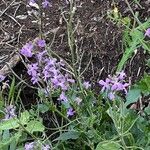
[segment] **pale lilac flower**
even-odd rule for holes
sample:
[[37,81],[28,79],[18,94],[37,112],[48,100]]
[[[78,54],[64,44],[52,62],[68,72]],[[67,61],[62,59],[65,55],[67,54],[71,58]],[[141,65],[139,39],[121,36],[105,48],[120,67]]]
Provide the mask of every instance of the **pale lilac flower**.
[[68,0],[65,0],[65,2],[68,6],[69,3]]
[[45,51],[38,53],[37,56],[38,62],[41,62],[43,58],[44,60],[43,56],[44,58],[44,56],[47,52],[45,49]]
[[75,101],[79,106],[82,101],[82,99],[78,97],[77,98],[76,96]]
[[15,112],[16,111],[16,107],[12,105],[8,105],[10,106],[7,106],[4,110],[6,114],[5,115],[5,119],[3,120],[8,120],[13,118],[17,116]]
[[24,147],[24,150],[33,150],[34,148],[35,143],[33,142],[29,143],[26,143]]
[[74,115],[75,111],[73,111],[73,108],[69,108],[67,112],[67,117],[72,116]]
[[66,72],[65,77],[67,82],[71,83],[75,83],[75,80],[71,78],[71,76],[67,73]]
[[26,43],[22,48],[20,51],[21,54],[25,56],[30,58],[30,57],[34,56],[33,55],[32,51],[34,46],[33,46],[32,42],[28,42],[30,43]]
[[40,74],[36,74],[38,75],[32,77],[31,80],[33,84],[35,84],[39,82],[39,80]]
[[58,99],[59,100],[61,100],[65,102],[68,102],[68,99],[64,92],[63,91]]
[[148,28],[145,33],[145,37],[146,36],[150,37],[150,28]]
[[39,39],[37,40],[37,44],[40,48],[44,48],[46,45],[46,44],[45,40]]
[[66,82],[65,83],[65,79],[64,79],[60,80],[60,82],[58,84],[59,87],[64,91],[68,90],[68,86]]
[[45,68],[48,69],[51,67],[56,65],[56,63],[57,59],[53,58],[50,58],[48,59],[45,60],[46,65],[45,63]]
[[2,75],[0,75],[0,82],[2,82],[6,77]]
[[73,79],[67,79],[67,81],[71,83],[75,83],[75,80]]
[[44,0],[42,3],[43,8],[52,7],[51,3],[47,0]]
[[104,92],[104,91],[109,95],[107,95],[110,100],[116,99],[115,98],[115,96],[116,92],[120,92],[122,91],[126,93],[124,94],[127,94],[127,90],[126,88],[130,85],[127,83],[125,83],[124,79],[126,76],[126,75],[123,71],[118,73],[114,76],[112,78],[110,75],[107,77],[110,77],[105,80],[107,81],[100,80],[99,83],[102,87],[103,86],[101,91]]
[[91,87],[91,83],[90,85],[89,81],[85,81],[83,82],[83,86],[85,89],[89,89]]
[[30,0],[29,3],[36,3],[36,0]]
[[42,150],[50,150],[50,146],[48,145],[44,145],[46,146],[42,146]]
[[31,75],[32,78],[31,79],[32,83],[34,84],[38,82],[39,80],[40,73],[38,73],[38,65],[39,64],[36,63],[28,65],[28,69],[27,73],[30,75]]
[[109,90],[110,88],[110,84],[109,84],[111,80],[108,78],[107,77],[105,81],[101,80],[99,82],[100,85],[103,86],[101,91],[104,92],[105,90]]
[[122,72],[118,73],[118,78],[119,80],[123,80],[126,76],[127,75],[123,72],[125,71],[120,71]]
[[60,72],[59,70],[54,67],[51,67],[50,72],[51,72],[53,76],[58,76]]
[[28,71],[27,71],[29,75],[34,76],[36,76],[37,75],[38,65],[39,64],[35,63],[33,64],[29,64],[28,67]]
[[111,100],[115,99],[115,95],[111,92],[109,93],[108,94],[108,98]]

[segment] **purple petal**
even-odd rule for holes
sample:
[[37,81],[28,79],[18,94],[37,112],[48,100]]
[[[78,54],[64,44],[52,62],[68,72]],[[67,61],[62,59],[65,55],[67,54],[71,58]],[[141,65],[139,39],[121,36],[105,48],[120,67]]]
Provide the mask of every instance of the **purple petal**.
[[72,116],[74,115],[75,111],[73,111],[73,108],[69,108],[67,112],[67,117]]
[[115,99],[115,95],[111,92],[108,94],[108,98],[111,100]]
[[2,75],[0,75],[0,82],[2,82],[6,77]]
[[150,37],[150,28],[148,28],[145,33],[145,37],[146,36]]
[[46,44],[45,40],[39,39],[38,38],[37,43],[40,48],[42,48],[46,46]]

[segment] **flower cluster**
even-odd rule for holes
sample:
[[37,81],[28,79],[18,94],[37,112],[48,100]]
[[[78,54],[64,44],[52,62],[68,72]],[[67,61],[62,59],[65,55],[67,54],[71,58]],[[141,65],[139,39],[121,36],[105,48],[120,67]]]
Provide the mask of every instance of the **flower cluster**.
[[4,110],[5,112],[5,116],[4,120],[8,120],[13,118],[17,116],[15,112],[16,108],[15,106],[11,105],[7,106]]
[[[63,60],[58,61],[57,59],[50,56],[49,55],[46,49],[46,44],[45,40],[41,39],[37,39],[34,43],[30,42],[24,45],[22,49],[21,48],[20,53],[26,57],[30,58],[31,57],[35,58],[36,62],[28,64],[27,67],[27,73],[31,76],[31,80],[33,84],[35,84],[45,82],[47,85],[46,93],[48,93],[47,88],[48,90],[50,86],[50,89],[59,89],[62,91],[59,98],[57,99],[63,102],[68,102],[68,99],[66,95],[65,94],[68,89],[69,89],[70,85],[71,84],[75,83],[75,81],[68,73],[64,71],[65,63],[64,65]],[[90,86],[89,82],[85,82],[84,85],[86,89],[90,87]],[[67,115],[70,116],[72,115]]]
[[[32,142],[30,143],[26,143],[24,147],[25,150],[33,150],[37,148],[37,143],[36,142]],[[41,150],[50,150],[50,146],[48,145],[42,145]]]
[[110,100],[116,99],[115,98],[115,96],[116,92],[121,91],[125,92],[125,94],[127,94],[127,90],[126,88],[130,85],[124,81],[124,80],[126,76],[126,75],[123,71],[119,73],[118,73],[114,76],[113,77],[109,75],[108,78],[106,78],[105,82],[104,80],[100,80],[99,83],[100,86],[102,86],[102,88],[101,92],[105,92],[109,95],[107,95]]
[[[43,8],[52,7],[51,1],[50,3],[48,0],[43,0],[42,4]],[[33,2],[33,4],[37,2],[37,0],[29,0],[29,4],[32,4]]]

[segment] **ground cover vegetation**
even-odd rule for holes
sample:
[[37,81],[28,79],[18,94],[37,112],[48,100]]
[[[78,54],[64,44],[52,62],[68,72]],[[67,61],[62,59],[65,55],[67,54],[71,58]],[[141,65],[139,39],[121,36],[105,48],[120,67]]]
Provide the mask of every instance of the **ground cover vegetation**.
[[[149,72],[150,66],[150,35],[149,0],[145,1],[135,0],[130,1],[126,0],[122,1],[99,1],[93,0],[89,1],[71,0],[54,1],[46,0],[31,0],[25,1],[13,0],[9,2],[3,0],[0,2],[1,36],[0,37],[1,41],[0,45],[5,51],[0,52],[1,56],[0,83],[0,150],[84,150],[150,150],[150,76]],[[13,38],[9,34],[16,30]],[[6,34],[9,39],[3,38]],[[5,49],[14,49],[13,52]],[[5,29],[9,29],[8,34]]]

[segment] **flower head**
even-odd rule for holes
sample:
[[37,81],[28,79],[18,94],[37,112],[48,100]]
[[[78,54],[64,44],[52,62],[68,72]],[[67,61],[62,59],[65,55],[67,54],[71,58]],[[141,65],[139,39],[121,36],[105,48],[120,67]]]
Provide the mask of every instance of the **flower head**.
[[30,76],[32,77],[31,80],[33,84],[37,83],[39,79],[40,74],[38,72],[38,65],[39,64],[36,63],[28,65],[28,71],[27,71]]
[[36,55],[37,57],[38,62],[41,62],[44,58],[44,57],[47,52],[46,50],[42,52],[41,52]]
[[101,80],[100,79],[99,83],[102,87],[102,90],[100,91],[104,92],[105,90],[109,90],[110,88],[110,84],[109,84],[111,80],[108,78],[107,77],[105,81]]
[[146,36],[150,37],[150,28],[148,28],[145,33],[145,37]]
[[36,0],[30,0],[29,3],[36,3]]
[[33,150],[35,143],[33,142],[29,143],[26,143],[24,147],[25,150]]
[[50,150],[50,146],[48,145],[44,145],[46,146],[42,146],[42,150]]
[[78,97],[77,98],[76,96],[75,101],[79,106],[82,101],[82,99]]
[[124,79],[126,76],[126,75],[123,71],[116,74],[116,75],[112,77],[112,76],[109,75],[108,78],[107,77],[105,81],[101,80],[100,79],[99,83],[102,87],[102,90],[100,91],[104,92],[104,91],[109,95],[107,95],[110,100],[116,99],[115,98],[115,93],[121,91],[125,92],[125,94],[127,94],[127,90],[126,88],[130,85],[127,83],[125,83]]
[[32,42],[28,42],[30,43],[26,43],[22,48],[20,51],[21,54],[25,56],[30,58],[30,57],[34,56],[33,55],[32,51],[34,46],[33,46]]
[[75,111],[73,111],[73,108],[69,108],[67,112],[67,117],[72,116],[74,115]]
[[8,120],[13,118],[17,116],[15,112],[16,108],[15,106],[11,105],[8,106],[4,109],[6,114],[5,115],[5,119],[3,120]]
[[67,102],[68,100],[68,99],[64,92],[62,92],[59,98],[57,99],[59,100],[63,100],[61,101]]
[[43,8],[52,7],[51,3],[47,0],[44,0],[42,3]]
[[91,87],[91,83],[90,85],[89,81],[85,81],[83,82],[83,86],[85,89],[89,89]]
[[2,82],[6,77],[2,75],[0,75],[0,82]]
[[45,40],[39,39],[37,41],[37,45],[41,48],[42,48],[46,46],[46,44]]

